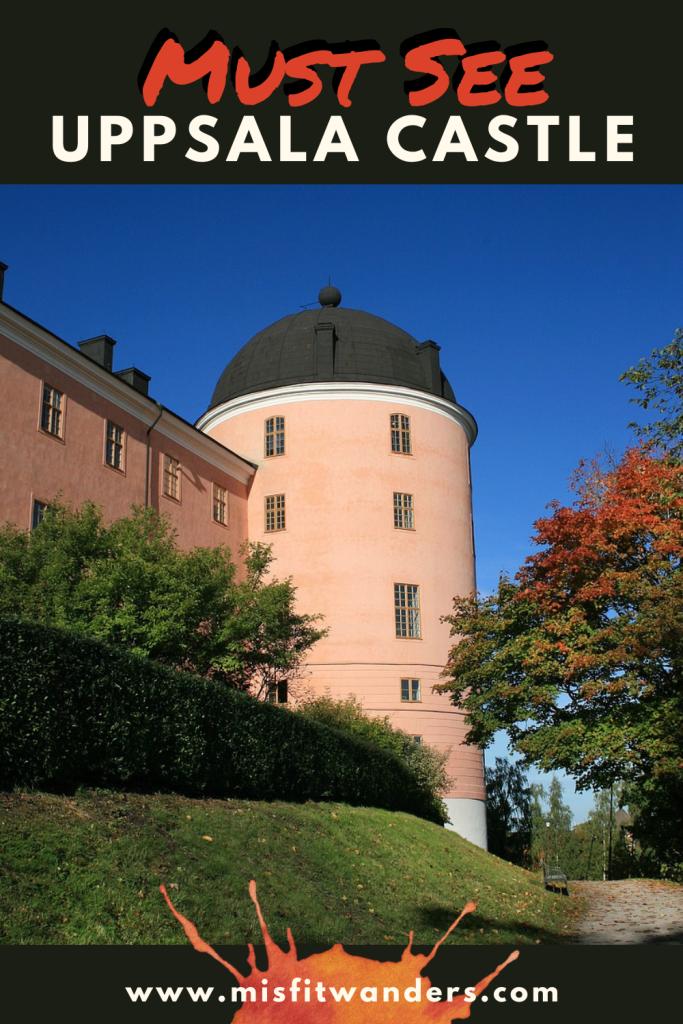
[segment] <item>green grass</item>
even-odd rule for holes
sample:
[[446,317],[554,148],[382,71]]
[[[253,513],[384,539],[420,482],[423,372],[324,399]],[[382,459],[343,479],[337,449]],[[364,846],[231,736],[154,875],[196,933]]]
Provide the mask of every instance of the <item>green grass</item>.
[[197,926],[202,939],[220,945],[262,941],[256,916],[248,891],[249,880],[255,878],[260,902],[273,939],[284,943],[288,925],[297,943],[404,944],[412,928],[417,944],[432,945],[448,928],[468,900],[478,903],[476,912],[465,917],[448,941],[460,944],[559,943],[567,940],[579,903],[544,891],[540,878],[489,855],[447,830],[405,814],[333,804],[291,804],[221,800],[194,800],[172,795],[145,795],[83,790],[72,797],[17,793],[0,793],[0,942],[7,944],[184,944],[188,940],[158,891],[163,882],[177,909]]

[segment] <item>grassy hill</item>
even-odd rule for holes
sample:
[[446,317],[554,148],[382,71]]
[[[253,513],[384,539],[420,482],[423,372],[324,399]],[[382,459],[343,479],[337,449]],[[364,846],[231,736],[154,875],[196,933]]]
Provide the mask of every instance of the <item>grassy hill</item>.
[[565,941],[577,911],[577,902],[544,891],[538,877],[489,855],[441,827],[404,814],[337,804],[294,804],[217,800],[193,800],[173,795],[145,795],[81,789],[73,798],[35,793],[0,793],[0,942],[8,944],[185,944],[184,932],[166,906],[158,888],[163,882],[178,910],[196,924],[203,939],[215,945],[261,942],[256,914],[248,894],[249,879],[256,879],[260,902],[274,940],[284,942],[288,925],[298,943],[403,944],[412,928],[417,944],[432,945],[448,928],[468,900],[478,905],[449,938],[449,943],[492,944],[556,943]]

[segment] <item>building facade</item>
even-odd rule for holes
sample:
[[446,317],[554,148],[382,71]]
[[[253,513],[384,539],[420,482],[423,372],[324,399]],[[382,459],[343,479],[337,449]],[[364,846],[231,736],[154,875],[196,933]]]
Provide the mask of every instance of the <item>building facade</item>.
[[94,499],[111,519],[128,513],[131,504],[148,504],[170,515],[182,546],[229,544],[235,551],[246,538],[272,543],[278,575],[293,576],[301,611],[322,614],[329,633],[313,650],[300,681],[305,690],[341,697],[354,693],[370,712],[383,715],[418,741],[449,751],[448,771],[454,783],[446,798],[452,828],[479,845],[486,846],[482,752],[464,744],[464,718],[445,696],[431,693],[449,654],[449,628],[441,621],[456,594],[472,593],[475,585],[469,450],[477,434],[474,419],[457,401],[439,365],[439,345],[421,342],[376,316],[341,306],[341,294],[330,286],[320,292],[320,308],[288,316],[258,333],[231,361],[218,382],[208,411],[192,426],[148,396],[149,377],[135,368],[113,372],[114,341],[105,335],[73,347],[0,301],[0,352],[3,394],[0,431],[12,450],[26,454],[0,481],[0,518],[32,528],[57,492],[74,502]]

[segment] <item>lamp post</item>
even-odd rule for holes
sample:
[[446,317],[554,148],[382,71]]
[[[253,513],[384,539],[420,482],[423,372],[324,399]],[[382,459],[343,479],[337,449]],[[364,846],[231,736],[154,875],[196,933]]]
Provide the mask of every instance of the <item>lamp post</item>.
[[549,864],[549,853],[550,831],[550,822],[546,820],[546,822],[547,849],[546,864],[550,865]]

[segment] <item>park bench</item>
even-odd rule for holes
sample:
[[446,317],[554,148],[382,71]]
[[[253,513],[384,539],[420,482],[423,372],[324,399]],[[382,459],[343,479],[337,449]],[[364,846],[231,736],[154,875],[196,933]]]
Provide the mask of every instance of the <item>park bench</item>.
[[568,890],[568,881],[567,876],[563,873],[558,865],[549,867],[542,861],[544,883],[545,889],[559,888],[563,895],[569,895]]

